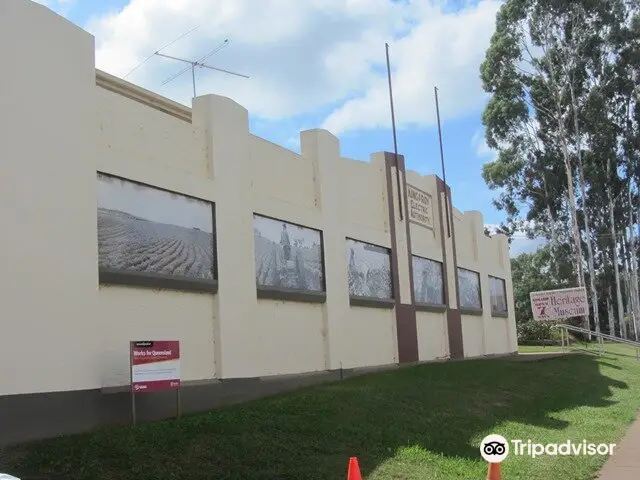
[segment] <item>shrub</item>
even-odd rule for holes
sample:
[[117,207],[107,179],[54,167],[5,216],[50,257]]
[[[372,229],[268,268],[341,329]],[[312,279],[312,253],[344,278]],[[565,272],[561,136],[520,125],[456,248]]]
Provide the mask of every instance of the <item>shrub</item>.
[[527,344],[539,344],[543,345],[548,344],[560,344],[560,332],[556,329],[552,328],[557,322],[543,321],[538,321],[530,320],[530,321],[518,323],[517,328],[518,343],[522,345]]

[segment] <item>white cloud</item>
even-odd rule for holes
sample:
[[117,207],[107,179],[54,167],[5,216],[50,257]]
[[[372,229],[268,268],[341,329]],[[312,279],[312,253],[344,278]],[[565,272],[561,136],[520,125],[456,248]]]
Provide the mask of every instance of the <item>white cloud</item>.
[[515,236],[512,241],[510,248],[510,257],[514,258],[524,253],[533,253],[543,246],[547,243],[545,239],[541,238],[536,238],[530,239],[525,236],[521,237]]
[[[445,13],[439,8],[424,2],[416,21],[415,27],[405,36],[390,45],[395,114],[399,125],[433,125],[436,120],[436,113],[433,87],[438,85],[441,119],[452,118],[481,107],[485,99],[479,79],[479,67],[494,28],[495,15],[501,3],[495,0],[483,0],[456,13]],[[348,101],[329,116],[323,126],[337,133],[358,128],[372,128],[390,125],[390,117],[387,78],[384,74],[378,76],[362,95]]]
[[[510,245],[510,257],[513,258],[523,253],[532,253],[536,251],[547,243],[547,240],[541,237],[528,238],[525,232],[521,230],[517,230],[512,236],[512,241]],[[485,224],[485,226],[489,231],[491,235],[496,234],[499,226],[494,224]],[[525,222],[524,229],[528,226],[533,226],[533,222]]]
[[[467,113],[481,106],[484,98],[480,85],[478,68],[494,26],[495,14],[500,4],[499,0],[481,0],[456,13],[442,0],[409,0],[400,2],[387,0],[204,0],[131,0],[123,9],[92,18],[86,27],[96,36],[96,59],[98,68],[122,77],[156,50],[196,25],[201,25],[196,31],[169,47],[163,53],[196,60],[229,37],[231,44],[206,62],[218,67],[249,75],[250,80],[201,69],[197,73],[197,94],[215,93],[231,97],[255,115],[274,120],[333,106],[323,126],[337,134],[354,129],[389,125],[389,114],[384,43],[389,42],[392,65],[394,96],[398,125],[429,124],[434,121],[433,85],[440,88],[441,112],[444,119]],[[184,65],[178,62],[154,56],[126,79],[186,104],[190,104],[192,90],[189,72],[166,85],[160,84]]]
[[489,161],[493,161],[496,157],[496,152],[489,147],[486,142],[483,128],[479,128],[474,134],[471,141],[471,145],[475,152],[478,157],[483,160]]
[[288,138],[287,143],[288,146],[297,150],[301,149],[300,148],[300,137],[298,136],[293,136]]

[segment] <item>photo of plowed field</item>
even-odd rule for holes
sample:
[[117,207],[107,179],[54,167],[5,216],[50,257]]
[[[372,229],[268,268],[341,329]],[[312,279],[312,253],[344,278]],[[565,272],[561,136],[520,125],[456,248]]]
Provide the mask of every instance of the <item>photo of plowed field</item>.
[[390,263],[390,254],[389,250],[381,247],[349,239],[348,242],[348,282],[349,292],[350,296],[369,297],[383,299],[389,299],[393,298],[393,294]]
[[185,276],[203,279],[213,279],[212,271],[213,263],[213,241],[212,234],[193,229],[150,221],[120,211],[98,208],[99,267],[109,269]]
[[101,270],[116,271],[124,273],[142,273],[205,280],[214,280],[214,248],[212,203],[108,175],[98,173],[98,200],[97,219],[99,266]]
[[320,242],[320,235],[318,231],[255,215],[254,220],[254,233],[256,280],[258,286],[311,291],[324,291],[322,256]]

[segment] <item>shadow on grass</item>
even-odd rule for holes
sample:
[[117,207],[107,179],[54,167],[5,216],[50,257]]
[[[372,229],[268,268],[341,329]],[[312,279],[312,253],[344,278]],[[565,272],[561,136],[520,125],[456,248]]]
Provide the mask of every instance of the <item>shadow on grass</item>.
[[26,480],[31,475],[54,475],[67,479],[219,479],[323,479],[344,478],[348,457],[358,455],[364,474],[370,473],[402,447],[416,445],[441,456],[479,460],[478,448],[472,444],[474,437],[506,421],[522,423],[552,429],[566,429],[569,423],[550,417],[553,413],[583,406],[606,407],[612,404],[612,389],[626,389],[628,384],[602,375],[596,358],[584,355],[574,355],[541,363],[483,360],[425,365],[303,389],[298,392],[217,410],[203,415],[186,416],[181,419],[146,424],[135,428],[109,428],[88,434],[34,443],[14,450],[13,473]]
[[[617,357],[625,357],[638,359],[638,350],[635,346],[623,343],[605,342],[605,354]],[[575,345],[579,345],[583,351],[593,352],[594,354],[598,353],[600,347],[596,342],[586,343],[580,342],[576,342]]]
[[[606,362],[601,359],[598,363],[602,366],[616,370],[622,370],[622,367],[619,366],[612,363]],[[600,358],[606,358],[609,360],[615,360],[615,358],[611,357],[604,356]]]
[[615,357],[613,358],[619,357],[623,357],[632,358],[638,360],[638,354],[636,353],[624,353],[621,351],[615,351],[605,350],[605,355],[609,355]]

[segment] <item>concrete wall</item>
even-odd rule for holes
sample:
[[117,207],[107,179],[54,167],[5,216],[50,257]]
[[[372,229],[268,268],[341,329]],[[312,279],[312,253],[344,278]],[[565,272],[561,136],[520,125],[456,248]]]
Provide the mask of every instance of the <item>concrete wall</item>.
[[[365,162],[342,158],[338,139],[325,130],[302,131],[300,155],[250,134],[246,109],[227,98],[208,94],[194,99],[192,110],[95,70],[93,37],[40,5],[26,0],[5,0],[0,3],[0,51],[13,65],[0,90],[1,156],[4,160],[0,177],[0,209],[3,220],[3,312],[0,345],[0,397],[31,393],[99,389],[129,384],[128,341],[151,339],[181,340],[183,382],[289,374],[515,352],[516,341],[508,247],[505,236],[485,237],[482,231],[482,215],[477,212],[459,212],[451,206],[450,192],[438,177],[405,172],[404,159],[381,151]],[[173,287],[119,285],[99,280],[97,222],[97,171],[208,201],[215,204],[216,282],[210,293]],[[325,291],[306,295],[289,291],[261,292],[256,286],[253,220],[254,213],[322,231]],[[394,296],[390,299],[360,298],[349,294],[348,238],[389,249]],[[416,301],[417,275],[412,266],[412,255],[443,263],[443,302],[426,305]],[[480,273],[483,309],[468,315],[460,305],[456,272],[459,266]],[[491,315],[488,275],[506,279],[507,316]],[[417,188],[431,199],[429,226],[412,222],[409,201]]]
[[100,326],[97,316],[97,242],[95,224],[96,95],[93,38],[85,32],[52,14],[48,9],[31,2],[8,0],[0,3],[0,51],[13,71],[2,78],[0,98],[0,156],[2,163],[0,178],[0,215],[3,225],[1,256],[2,324],[0,338],[0,394],[76,389],[99,385],[99,376]]

